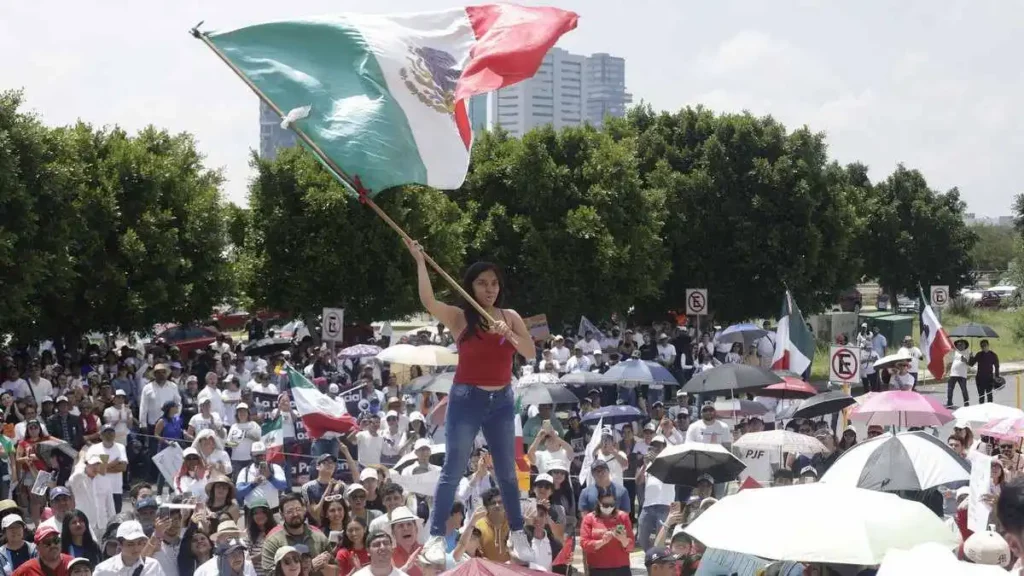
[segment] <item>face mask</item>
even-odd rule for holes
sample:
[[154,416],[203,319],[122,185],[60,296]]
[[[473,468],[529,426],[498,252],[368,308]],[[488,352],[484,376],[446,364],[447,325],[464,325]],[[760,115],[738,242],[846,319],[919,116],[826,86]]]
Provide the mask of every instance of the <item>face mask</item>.
[[607,515],[609,515],[615,511],[615,506],[607,506],[601,505],[600,507],[602,514]]

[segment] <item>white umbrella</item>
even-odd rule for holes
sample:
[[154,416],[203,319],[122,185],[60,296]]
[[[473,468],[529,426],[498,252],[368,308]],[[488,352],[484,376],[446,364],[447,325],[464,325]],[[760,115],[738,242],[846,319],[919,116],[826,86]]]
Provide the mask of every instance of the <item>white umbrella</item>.
[[909,355],[896,353],[888,355],[874,362],[873,367],[876,369],[880,369],[889,368],[897,364],[904,362],[910,362],[913,360]]
[[548,372],[536,372],[525,375],[517,381],[517,387],[523,387],[533,385],[556,385],[560,382],[557,374]]
[[723,418],[732,418],[752,416],[763,416],[768,412],[768,408],[762,404],[753,400],[739,399],[732,399],[715,401],[714,405],[717,415]]
[[[431,447],[431,455],[428,461],[432,464],[441,465],[444,463],[446,448],[445,444],[433,444]],[[412,452],[400,458],[396,464],[391,468],[395,473],[399,473],[404,469],[418,460],[414,452]]]
[[[903,499],[893,494],[819,483],[754,490],[744,490],[723,499],[703,512],[685,531],[709,548],[719,548],[770,559],[817,563],[829,563],[874,566],[879,564],[890,549],[908,549],[925,542],[935,542],[950,548],[958,544],[956,537],[941,519],[921,503]],[[770,519],[770,530],[761,522],[751,522],[752,518]]]
[[380,352],[375,358],[383,362],[417,366],[455,366],[458,362],[458,355],[441,346],[433,345],[427,345],[415,346],[407,344],[396,344]]
[[821,442],[814,437],[785,430],[771,430],[761,432],[747,433],[742,436],[732,445],[736,448],[747,450],[780,450],[784,452],[792,452],[806,455],[824,452],[826,448]]
[[996,419],[1011,418],[1024,418],[1024,411],[1017,408],[989,402],[989,403],[971,405],[962,407],[954,411],[953,415],[956,420],[958,426],[962,427],[962,424],[969,423],[973,427],[978,427],[983,426]]
[[970,463],[955,453],[944,443],[924,432],[906,432],[893,435],[887,434],[864,441],[854,446],[837,459],[821,479],[822,483],[880,491],[923,490],[955,482],[968,482],[970,478]]
[[905,576],[909,574],[926,574],[930,576],[1009,576],[1006,570],[998,566],[968,563],[959,561],[952,551],[937,544],[930,543],[917,546],[910,550],[893,550],[886,555],[877,572],[877,576]]

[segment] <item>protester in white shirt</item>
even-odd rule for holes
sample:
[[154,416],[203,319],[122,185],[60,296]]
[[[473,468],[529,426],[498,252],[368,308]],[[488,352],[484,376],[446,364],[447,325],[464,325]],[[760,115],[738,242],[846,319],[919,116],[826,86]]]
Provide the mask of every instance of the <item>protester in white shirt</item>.
[[909,372],[913,379],[913,387],[918,383],[918,376],[920,360],[923,358],[922,350],[913,344],[913,339],[910,335],[903,337],[902,346],[898,351],[899,355],[910,357]]
[[582,344],[586,355],[591,356],[596,352],[602,351],[601,343],[597,338],[592,331],[587,331],[585,334],[585,339]]
[[123,481],[123,473],[127,470],[128,460],[125,445],[116,441],[116,427],[111,424],[104,424],[101,430],[101,442],[93,445],[88,450],[87,455],[97,455],[103,461],[96,482],[104,485],[104,491],[111,492],[115,512],[120,513],[122,505]]
[[959,339],[954,344],[955,348],[951,353],[951,361],[949,371],[949,379],[947,383],[947,406],[953,406],[953,395],[955,387],[959,385],[962,394],[964,407],[970,404],[967,389],[967,380],[969,365],[970,353],[968,349],[968,340]]
[[242,499],[247,508],[255,502],[264,501],[272,511],[277,509],[279,505],[280,491],[289,489],[284,471],[281,466],[266,462],[266,446],[261,442],[255,442],[252,446],[250,457],[252,464],[241,470],[237,477],[238,497]]
[[250,413],[249,406],[245,403],[239,403],[235,409],[236,423],[232,424],[227,436],[227,443],[232,447],[231,456],[233,470],[240,470],[249,464],[251,459],[251,449],[254,443],[261,441],[261,428],[259,424],[250,420]]
[[167,380],[168,370],[166,364],[157,364],[153,369],[153,375],[154,379],[145,385],[141,394],[139,424],[149,427],[150,431],[163,414],[163,405],[172,400],[176,405],[181,406],[181,397],[177,386]]
[[765,321],[762,328],[768,333],[755,342],[757,356],[759,360],[759,365],[763,368],[768,369],[772,366],[776,343],[776,334],[771,330],[769,321]]
[[716,411],[714,405],[709,402],[702,406],[701,411],[701,419],[695,422],[691,423],[687,431],[686,438],[686,442],[696,442],[725,445],[727,446],[732,444],[732,434],[730,428],[724,423],[716,419]]
[[113,405],[107,408],[103,413],[103,422],[114,426],[115,432],[115,441],[126,446],[128,433],[131,424],[134,420],[130,407],[126,405],[125,400],[128,394],[123,390],[116,390],[114,397]]
[[650,549],[653,545],[653,539],[661,529],[661,525],[667,520],[671,505],[675,500],[675,484],[666,484],[659,479],[647,473],[647,469],[660,452],[668,445],[665,437],[659,435],[652,438],[643,464],[637,473],[637,484],[643,488],[643,507],[638,519],[638,538],[636,544],[641,549]]
[[574,453],[572,446],[567,442],[561,439],[548,420],[543,424],[528,450],[528,457],[537,467],[539,473],[548,473],[550,465],[557,461],[568,462],[572,461]]
[[185,439],[194,439],[202,431],[209,430],[222,437],[224,436],[224,425],[219,413],[213,412],[212,407],[212,398],[208,395],[204,397],[200,392],[199,402],[200,412],[193,416],[188,423],[185,433]]
[[30,367],[29,375],[27,382],[31,393],[37,403],[41,403],[42,398],[49,396],[54,397],[54,391],[51,381],[41,376],[41,369],[38,362],[33,362]]
[[585,372],[589,372],[592,362],[591,358],[585,355],[581,344],[577,343],[574,348],[574,355],[568,358],[568,359],[564,364],[566,373]]
[[205,387],[198,392],[197,399],[201,403],[204,398],[209,398],[212,404],[211,409],[216,415],[225,414],[225,407],[221,392],[217,386],[219,381],[217,374],[211,371],[206,374],[205,379]]
[[108,523],[116,514],[112,492],[109,490],[107,482],[100,473],[100,469],[103,462],[101,456],[97,453],[87,454],[84,461],[77,464],[68,481],[68,486],[72,493],[76,508],[85,513],[90,522],[90,528],[94,534],[103,534]]
[[3,390],[7,390],[11,392],[17,400],[33,396],[26,380],[20,378],[18,370],[15,366],[10,366],[7,372],[7,378],[0,386]]
[[354,440],[357,446],[358,458],[359,463],[364,466],[380,465],[384,442],[384,438],[379,434],[380,422],[379,415],[371,415],[368,420],[366,429],[355,433]]
[[594,451],[594,456],[595,460],[601,460],[607,462],[612,481],[621,485],[623,484],[623,472],[628,466],[628,460],[625,453],[619,450],[616,444],[613,430],[607,426],[602,430],[601,443]]
[[551,349],[553,357],[560,365],[565,366],[570,356],[570,351],[564,344],[564,338],[560,335],[556,335],[553,339],[553,343]]
[[134,520],[128,520],[119,525],[116,534],[117,539],[120,545],[120,552],[97,565],[93,572],[93,576],[163,576],[163,572],[158,561],[152,558],[141,556],[148,539],[140,523]]
[[[677,356],[677,351],[674,345],[669,342],[668,334],[662,333],[658,335],[657,344],[658,362],[668,369],[672,367]],[[658,389],[661,389],[660,384]]]
[[561,364],[553,358],[553,353],[549,348],[542,351],[542,358],[538,364],[538,372],[548,372],[561,373]]

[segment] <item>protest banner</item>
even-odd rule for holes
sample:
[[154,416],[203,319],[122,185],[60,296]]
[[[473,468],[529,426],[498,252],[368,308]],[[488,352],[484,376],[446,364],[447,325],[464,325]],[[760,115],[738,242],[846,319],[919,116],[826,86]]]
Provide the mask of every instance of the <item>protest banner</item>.
[[523,320],[532,338],[536,341],[540,341],[545,340],[550,337],[550,332],[547,319],[545,313],[524,318]]

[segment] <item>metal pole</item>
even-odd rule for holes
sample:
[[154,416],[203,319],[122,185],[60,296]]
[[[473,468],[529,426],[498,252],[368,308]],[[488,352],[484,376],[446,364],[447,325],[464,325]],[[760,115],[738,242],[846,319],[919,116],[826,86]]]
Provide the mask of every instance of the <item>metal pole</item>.
[[[357,178],[353,178],[348,175],[330,158],[322,150],[318,145],[293,123],[288,126],[302,141],[310,149],[325,163],[339,180],[354,193],[358,195],[361,201],[373,210],[381,219],[404,239],[411,242],[415,241],[372,200]],[[201,22],[190,31],[193,36],[200,40],[218,56],[249,88],[282,119],[287,114],[261,92],[258,87],[210,41],[206,34],[198,31]],[[489,324],[494,324],[495,320],[490,315],[479,303],[462,288],[460,284],[439,266],[427,253],[423,251],[425,261],[486,319]],[[510,341],[515,344],[517,339],[510,337]]]

